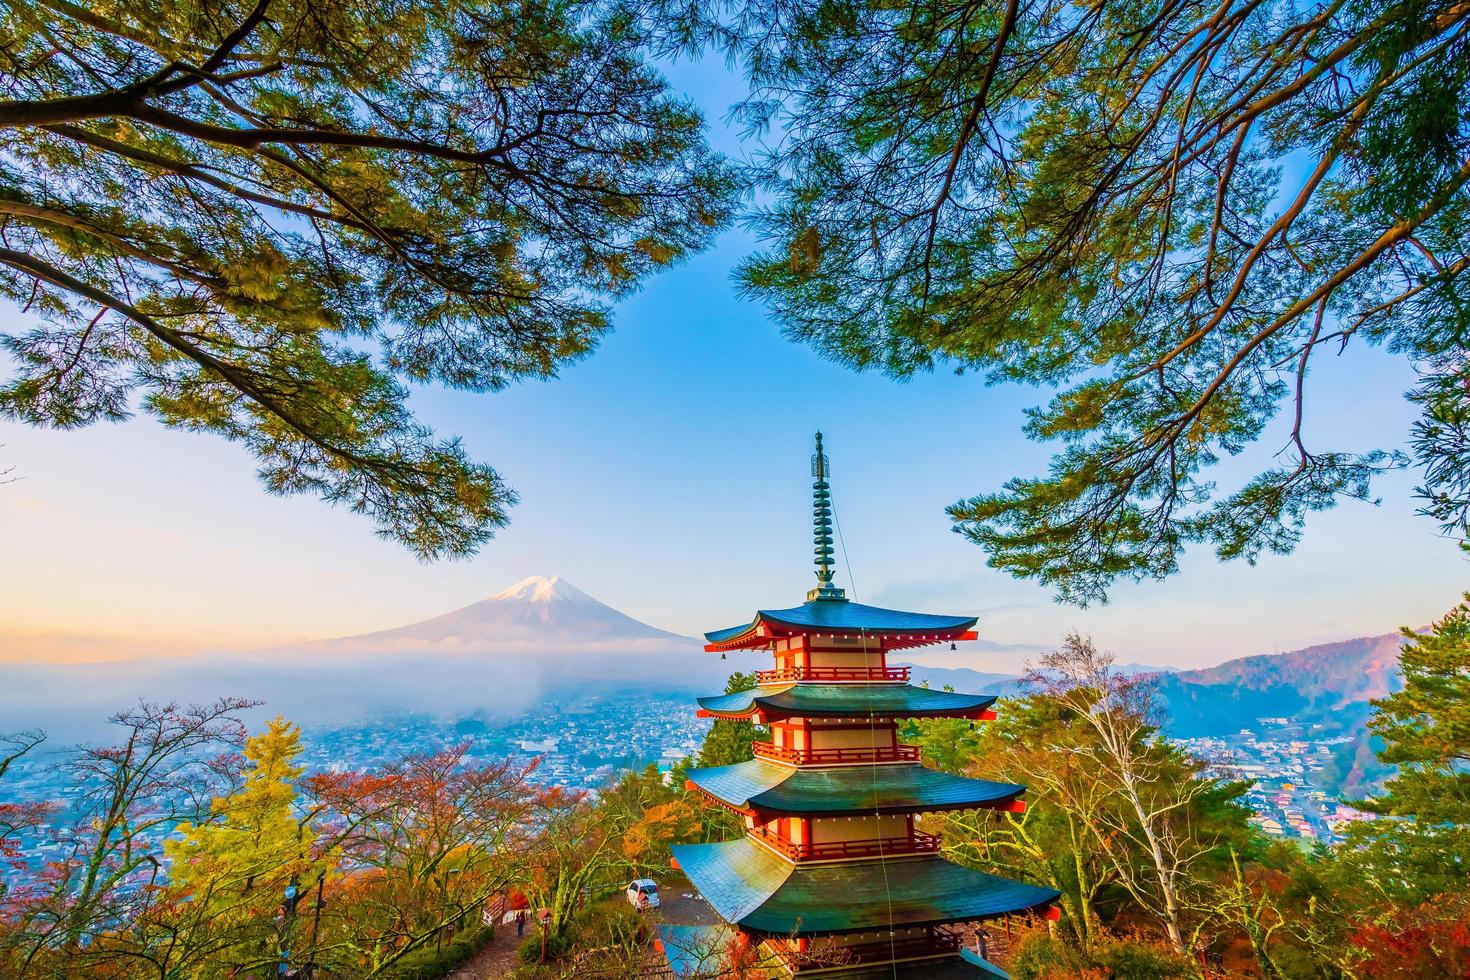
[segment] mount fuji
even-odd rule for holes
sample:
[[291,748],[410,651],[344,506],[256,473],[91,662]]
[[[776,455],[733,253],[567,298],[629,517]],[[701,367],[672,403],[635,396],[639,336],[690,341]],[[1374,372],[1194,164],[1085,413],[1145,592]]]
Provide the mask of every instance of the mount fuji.
[[698,650],[697,640],[656,628],[617,611],[556,576],[533,576],[478,602],[432,618],[397,628],[311,643],[306,649],[323,652],[352,653],[533,654],[537,656],[579,653],[606,653],[639,656],[662,653],[688,653]]
[[632,692],[703,694],[721,690],[734,665],[703,651],[697,640],[653,627],[619,612],[555,576],[535,576],[460,609],[397,628],[254,651],[88,664],[0,664],[0,718],[77,738],[95,738],[97,727],[81,728],[137,699],[205,704],[226,693],[265,701],[264,711],[311,723],[348,723],[366,716],[400,712],[424,713],[442,717],[509,716],[553,698]]

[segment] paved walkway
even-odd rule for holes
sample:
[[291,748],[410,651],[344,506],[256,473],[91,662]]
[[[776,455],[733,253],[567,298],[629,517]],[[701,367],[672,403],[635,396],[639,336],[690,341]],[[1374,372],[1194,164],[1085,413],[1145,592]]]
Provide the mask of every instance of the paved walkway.
[[[516,954],[520,941],[516,938],[513,926],[507,926],[500,932],[495,943],[487,947],[452,975],[447,980],[500,980],[508,975],[516,964]],[[721,920],[704,899],[688,884],[670,884],[661,896],[663,906],[659,911],[649,914],[650,925],[659,920],[687,925],[714,924]]]
[[707,901],[689,884],[670,884],[661,894],[660,920],[667,922],[688,925],[712,925],[721,921]]
[[451,974],[448,980],[498,980],[508,975],[516,963],[516,955],[520,940],[516,938],[513,925],[504,929],[497,937],[495,943],[485,948],[457,971]]

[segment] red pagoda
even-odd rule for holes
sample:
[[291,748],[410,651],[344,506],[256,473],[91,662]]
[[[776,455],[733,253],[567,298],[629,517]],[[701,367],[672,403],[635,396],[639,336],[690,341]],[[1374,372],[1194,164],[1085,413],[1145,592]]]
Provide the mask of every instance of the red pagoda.
[[710,929],[662,926],[661,943],[676,977],[731,975],[863,978],[967,978],[1005,976],[961,942],[954,925],[1016,914],[1050,913],[1059,892],[957,866],[939,856],[940,839],[919,829],[920,814],[977,808],[1020,812],[1025,787],[960,777],[921,766],[917,747],[900,744],[897,724],[908,718],[993,719],[994,696],[960,694],[909,685],[909,668],[888,665],[890,652],[975,638],[975,618],[902,612],[854,603],[833,582],[833,547],[829,465],[818,433],[812,463],[817,584],[798,607],[758,611],[750,623],[706,634],[708,652],[763,649],[774,653],[774,669],[759,671],[755,689],[699,699],[701,717],[748,720],[769,727],[772,739],[754,743],[754,759],[734,765],[691,770],[687,787],[742,816],[748,833],[739,841],[674,847],[674,860],[727,925],[717,928],[726,963],[747,965],[710,972],[708,951]]

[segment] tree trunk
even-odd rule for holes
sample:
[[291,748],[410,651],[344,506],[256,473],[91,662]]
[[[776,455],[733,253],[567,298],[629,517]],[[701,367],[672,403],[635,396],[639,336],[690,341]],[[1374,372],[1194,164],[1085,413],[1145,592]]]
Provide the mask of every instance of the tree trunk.
[[1180,923],[1180,915],[1173,873],[1168,867],[1162,845],[1154,831],[1152,820],[1138,793],[1131,773],[1124,768],[1123,779],[1127,795],[1138,819],[1148,845],[1164,903],[1164,921],[1171,945],[1181,955],[1188,956]]
[[1077,835],[1075,820],[1068,814],[1068,829],[1071,838],[1075,873],[1077,878],[1078,898],[1080,917],[1080,937],[1085,945],[1090,945],[1094,935],[1095,913],[1092,902],[1092,886],[1087,874]]

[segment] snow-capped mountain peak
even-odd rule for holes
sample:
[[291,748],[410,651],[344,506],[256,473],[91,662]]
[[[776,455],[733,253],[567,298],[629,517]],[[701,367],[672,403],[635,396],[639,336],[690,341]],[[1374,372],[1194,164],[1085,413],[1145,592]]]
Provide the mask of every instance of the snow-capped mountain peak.
[[590,596],[558,576],[531,576],[520,581],[508,588],[489,597],[489,601],[546,603],[559,600],[563,601],[596,602]]
[[318,647],[365,652],[533,652],[537,654],[594,650],[625,654],[657,649],[689,650],[696,641],[650,626],[610,607],[557,576],[531,576],[479,602],[419,622],[367,634],[322,641]]

